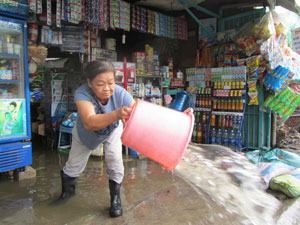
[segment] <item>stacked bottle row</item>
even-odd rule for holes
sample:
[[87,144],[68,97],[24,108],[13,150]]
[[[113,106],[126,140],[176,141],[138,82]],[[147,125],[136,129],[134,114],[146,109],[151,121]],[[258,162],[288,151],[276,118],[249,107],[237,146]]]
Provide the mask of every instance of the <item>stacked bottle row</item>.
[[245,88],[245,81],[241,80],[240,81],[238,80],[232,80],[230,81],[214,81],[213,84],[213,88],[216,89],[221,89],[228,90],[226,89],[236,90],[240,90]]
[[[228,146],[235,149],[240,149],[242,146],[242,127],[243,115],[241,114],[244,110],[244,98],[246,91],[246,67],[229,67],[227,68],[216,68],[212,69],[212,78],[213,92],[212,90],[213,98],[212,113],[210,123],[210,143],[214,144],[218,144]],[[218,113],[216,112],[226,112],[224,113]],[[237,112],[240,114],[233,114]]]
[[215,114],[211,115],[210,124],[211,127],[220,128],[237,129],[239,129],[240,128],[242,124],[243,116],[238,116],[232,115],[234,116],[228,115],[213,115]]
[[209,119],[210,113],[206,112],[196,112],[194,113],[195,117],[195,124],[193,132],[192,141],[192,142],[199,143],[207,143],[207,138],[209,135]]
[[238,129],[229,129],[221,128],[215,129],[217,128],[212,128],[210,134],[210,143],[213,144],[218,144],[234,148],[234,149],[238,149],[242,148],[242,135],[240,130]]
[[232,99],[217,98],[213,99],[213,105],[212,107],[213,111],[221,111],[238,112],[243,112],[244,106],[243,102],[244,103],[242,98],[236,99]]
[[207,87],[203,88],[199,88],[197,94],[196,93],[196,98],[195,107],[198,108],[208,108],[210,109],[212,105],[211,94],[211,88]]

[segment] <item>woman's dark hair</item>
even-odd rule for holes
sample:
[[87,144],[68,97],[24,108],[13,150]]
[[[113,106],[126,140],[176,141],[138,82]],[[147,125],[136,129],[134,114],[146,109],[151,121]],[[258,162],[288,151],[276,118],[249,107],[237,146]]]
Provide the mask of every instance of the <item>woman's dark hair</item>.
[[109,72],[113,72],[114,76],[115,75],[115,71],[114,67],[111,62],[105,61],[90,61],[86,66],[84,70],[84,76],[85,78],[90,80],[91,81],[98,75],[102,73]]
[[17,105],[16,102],[12,102],[8,105],[13,105],[16,109]]

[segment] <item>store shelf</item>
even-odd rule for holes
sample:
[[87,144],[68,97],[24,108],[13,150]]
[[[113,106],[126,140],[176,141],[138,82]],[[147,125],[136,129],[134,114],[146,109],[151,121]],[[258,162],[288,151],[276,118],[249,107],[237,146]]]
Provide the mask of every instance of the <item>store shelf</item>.
[[0,79],[0,83],[13,84],[17,84],[21,81],[19,80],[10,80]]
[[15,54],[4,53],[0,53],[0,58],[11,59],[18,59],[21,57],[19,55]]
[[212,114],[217,115],[224,115],[239,116],[243,116],[243,113],[241,112],[230,112],[216,111],[212,111]]
[[195,110],[193,111],[198,112],[199,110],[199,112],[203,111],[201,112],[211,112],[211,108],[200,108],[198,107],[193,109]]

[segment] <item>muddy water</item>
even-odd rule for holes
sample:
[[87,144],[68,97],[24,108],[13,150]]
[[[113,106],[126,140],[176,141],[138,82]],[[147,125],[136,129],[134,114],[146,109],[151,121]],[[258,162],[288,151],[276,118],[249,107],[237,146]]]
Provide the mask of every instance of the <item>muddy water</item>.
[[[190,145],[182,161],[176,169],[176,174],[181,177],[193,186],[195,190],[206,193],[218,205],[222,205],[226,210],[226,214],[234,214],[238,215],[244,219],[242,224],[253,224],[257,225],[264,224],[273,225],[286,224],[300,224],[300,200],[286,200],[283,202],[278,200],[272,195],[265,192],[266,186],[260,176],[256,167],[252,164],[241,154],[236,153],[225,147],[209,145],[205,146]],[[240,224],[234,222],[231,224]],[[213,224],[217,224],[215,221]]]
[[[298,209],[294,207],[294,212],[281,207],[281,203],[272,197],[260,199],[269,201],[264,203],[245,191],[241,192],[241,175],[238,180],[228,176],[228,171],[222,176],[217,164],[211,162],[222,162],[218,159],[226,156],[223,151],[215,152],[200,151],[197,146],[198,152],[190,148],[184,159],[173,173],[162,170],[157,164],[145,159],[137,160],[125,158],[125,176],[122,188],[122,197],[124,214],[121,218],[112,219],[108,217],[109,196],[108,185],[103,162],[96,157],[92,157],[85,171],[78,180],[77,195],[64,205],[52,206],[51,202],[59,195],[60,187],[59,167],[57,156],[54,152],[37,149],[34,153],[34,162],[33,166],[37,171],[37,178],[16,182],[5,179],[0,180],[0,224],[47,224],[51,225],[70,224],[106,224],[111,225],[115,224],[134,225],[147,224],[178,225],[184,224],[191,225],[205,225],[216,224],[220,225],[249,224],[273,224],[269,221],[286,221],[282,216],[283,215],[291,219]],[[255,194],[262,198],[264,192],[258,190]],[[258,220],[253,220],[253,217],[263,217]],[[225,161],[224,165],[232,165]],[[271,220],[275,212],[276,218]],[[294,224],[293,218],[290,224]],[[228,191],[232,188],[234,192]],[[250,206],[248,201],[252,202]]]

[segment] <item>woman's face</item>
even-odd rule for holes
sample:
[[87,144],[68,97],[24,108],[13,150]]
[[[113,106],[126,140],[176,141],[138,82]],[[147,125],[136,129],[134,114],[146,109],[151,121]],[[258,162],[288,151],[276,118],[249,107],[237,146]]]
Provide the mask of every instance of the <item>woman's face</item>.
[[112,72],[107,72],[99,74],[92,80],[93,81],[88,80],[88,84],[89,86],[98,98],[100,101],[105,103],[113,94],[115,87],[115,80],[114,73]]

